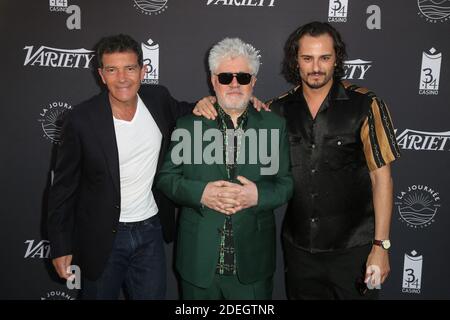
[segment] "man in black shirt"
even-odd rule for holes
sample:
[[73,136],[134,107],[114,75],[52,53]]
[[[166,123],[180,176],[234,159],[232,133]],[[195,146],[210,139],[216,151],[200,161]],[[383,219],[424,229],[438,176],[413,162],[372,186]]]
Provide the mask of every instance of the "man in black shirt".
[[271,102],[271,109],[286,117],[291,151],[292,172],[295,184],[294,195],[289,204],[282,233],[285,251],[287,288],[289,299],[343,299],[376,298],[378,290],[367,290],[366,286],[379,288],[389,273],[389,235],[392,207],[393,184],[391,176],[390,163],[400,156],[390,116],[386,106],[376,95],[368,90],[340,81],[343,69],[343,62],[346,56],[345,46],[338,32],[327,23],[313,22],[300,27],[293,32],[286,43],[283,73],[288,81],[297,86],[292,90]]

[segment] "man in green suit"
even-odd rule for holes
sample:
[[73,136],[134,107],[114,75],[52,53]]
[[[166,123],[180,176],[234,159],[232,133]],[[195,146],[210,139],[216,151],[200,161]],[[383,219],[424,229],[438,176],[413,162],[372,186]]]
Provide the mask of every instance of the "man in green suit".
[[275,220],[273,210],[287,202],[293,193],[293,182],[290,170],[289,151],[285,120],[271,112],[258,112],[249,104],[260,63],[260,56],[254,47],[236,38],[226,38],[212,48],[208,57],[212,84],[217,98],[216,109],[219,116],[214,120],[188,115],[178,120],[172,139],[171,151],[167,155],[157,180],[157,187],[182,207],[179,219],[178,240],[176,246],[176,268],[180,275],[183,299],[271,299],[276,259],[275,253],[276,241]]

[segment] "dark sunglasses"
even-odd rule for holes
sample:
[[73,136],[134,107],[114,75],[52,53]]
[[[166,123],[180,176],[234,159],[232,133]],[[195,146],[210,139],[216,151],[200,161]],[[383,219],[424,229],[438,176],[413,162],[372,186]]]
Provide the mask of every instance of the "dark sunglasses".
[[240,85],[246,85],[250,83],[252,76],[250,73],[245,73],[239,72],[241,73],[221,73],[217,74],[218,78],[220,84],[226,85],[230,84],[233,80],[234,77],[236,77],[237,81]]

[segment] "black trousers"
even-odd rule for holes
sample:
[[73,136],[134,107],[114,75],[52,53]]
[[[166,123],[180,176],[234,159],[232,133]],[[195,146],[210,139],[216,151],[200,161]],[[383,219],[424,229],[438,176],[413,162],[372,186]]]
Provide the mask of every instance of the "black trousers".
[[313,253],[295,247],[286,241],[284,241],[286,284],[288,299],[295,300],[331,300],[350,299],[354,300],[367,299],[377,299],[379,290],[362,290],[365,288],[363,282],[367,258],[372,248],[372,244],[359,247],[331,252]]

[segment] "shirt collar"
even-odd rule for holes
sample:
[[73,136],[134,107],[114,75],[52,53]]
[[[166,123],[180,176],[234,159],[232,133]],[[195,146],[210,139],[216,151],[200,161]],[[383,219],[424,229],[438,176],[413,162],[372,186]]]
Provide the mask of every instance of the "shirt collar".
[[330,89],[333,99],[336,100],[348,100],[349,98],[347,94],[344,86],[341,81],[334,81],[334,83],[331,90]]
[[[223,120],[223,122],[228,125],[226,126],[230,129],[235,128],[233,127],[231,118],[223,109],[220,105],[216,102],[214,106],[216,109],[218,113],[217,121],[220,128]],[[247,122],[248,116],[248,110],[249,106],[247,106],[243,113],[238,117],[237,122],[237,127],[245,128]],[[241,125],[242,122],[242,127]]]
[[[332,87],[331,87],[329,92],[319,109],[319,112],[327,109],[331,106],[333,105],[333,101],[348,100],[349,98],[347,94],[344,86],[341,81],[338,81],[334,80]],[[302,87],[300,84],[295,90],[294,96],[298,99],[302,101],[306,104],[306,101],[303,95]]]
[[[327,96],[327,98],[329,98],[333,100],[348,100],[349,98],[347,94],[344,86],[341,81],[338,81],[334,80],[334,82]],[[303,95],[302,87],[303,86],[299,85],[292,90],[294,94],[298,97]]]

